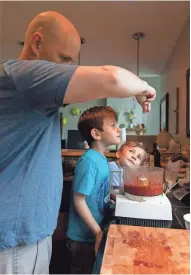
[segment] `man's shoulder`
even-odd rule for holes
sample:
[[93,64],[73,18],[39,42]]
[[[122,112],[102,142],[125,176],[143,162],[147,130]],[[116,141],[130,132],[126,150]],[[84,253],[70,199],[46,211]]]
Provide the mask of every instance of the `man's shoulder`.
[[56,66],[56,63],[51,62],[44,60],[26,60],[12,59],[8,59],[10,60],[5,60],[0,63],[0,65],[4,66],[5,68],[17,66],[21,66],[26,65],[24,66],[30,65],[30,67],[33,66],[42,66],[46,65],[46,66],[50,65],[51,67],[51,64],[55,64]]
[[66,64],[60,64],[53,62],[45,60],[23,60],[15,59],[11,59],[9,60],[5,60],[1,62],[0,63],[5,69],[8,69],[10,67],[20,67],[25,66],[25,69],[30,68],[34,68],[32,67],[39,68],[43,67],[46,68],[51,68],[66,69],[64,70],[68,69],[68,70],[72,67],[73,67],[77,68],[78,66],[73,65],[73,66]]
[[50,65],[51,67],[51,62],[50,62],[43,60],[23,60],[9,59],[11,60],[6,60],[0,63],[0,66],[4,68],[5,73],[9,76],[15,75],[26,74],[28,71],[31,72],[34,70],[39,70],[37,69],[43,68],[47,69]]
[[30,64],[34,64],[32,63],[36,64],[40,64],[43,63],[41,64],[47,63],[51,63],[45,60],[27,60],[11,59],[7,59],[9,60],[4,60],[0,62],[1,65],[5,65],[10,66],[16,64],[25,64],[23,63]]

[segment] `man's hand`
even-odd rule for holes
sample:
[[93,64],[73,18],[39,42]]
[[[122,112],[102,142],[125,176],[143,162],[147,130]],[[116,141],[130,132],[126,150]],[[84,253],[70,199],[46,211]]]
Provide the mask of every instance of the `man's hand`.
[[143,112],[150,112],[151,108],[151,103],[156,97],[156,90],[152,87],[148,85],[146,90],[137,95],[136,94],[136,98],[138,102],[142,107],[143,108]]
[[95,253],[97,256],[97,254],[100,244],[103,234],[103,233],[101,230],[100,232],[96,234],[96,238],[95,249]]

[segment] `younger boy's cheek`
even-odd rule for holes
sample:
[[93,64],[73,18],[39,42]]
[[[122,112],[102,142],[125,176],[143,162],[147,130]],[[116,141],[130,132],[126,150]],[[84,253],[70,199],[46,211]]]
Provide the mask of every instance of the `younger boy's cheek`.
[[136,164],[138,167],[141,163],[141,161],[139,160],[137,160]]
[[125,160],[123,164],[123,166],[128,167],[126,166],[131,166],[131,164],[127,161]]

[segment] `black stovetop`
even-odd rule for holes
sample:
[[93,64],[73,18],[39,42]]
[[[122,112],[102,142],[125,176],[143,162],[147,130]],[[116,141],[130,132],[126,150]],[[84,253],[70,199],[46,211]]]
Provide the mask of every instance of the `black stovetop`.
[[188,203],[184,203],[180,201],[173,197],[172,191],[171,193],[170,191],[167,195],[171,203],[172,207],[173,220],[171,228],[180,229],[185,229],[185,224],[183,216],[188,213],[190,213],[190,207]]

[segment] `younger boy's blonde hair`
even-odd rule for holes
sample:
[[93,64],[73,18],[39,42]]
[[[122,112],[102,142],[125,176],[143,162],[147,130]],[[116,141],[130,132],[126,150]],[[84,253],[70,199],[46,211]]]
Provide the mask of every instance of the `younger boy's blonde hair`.
[[128,141],[124,143],[123,143],[119,149],[118,151],[122,152],[126,147],[137,147],[143,149],[146,153],[146,150],[142,142]]
[[126,149],[129,147],[136,147],[140,148],[145,151],[144,157],[142,161],[142,164],[147,157],[147,153],[145,148],[142,142],[128,141],[127,142],[123,143],[116,153],[116,157],[118,158],[117,155],[118,152],[121,153]]

